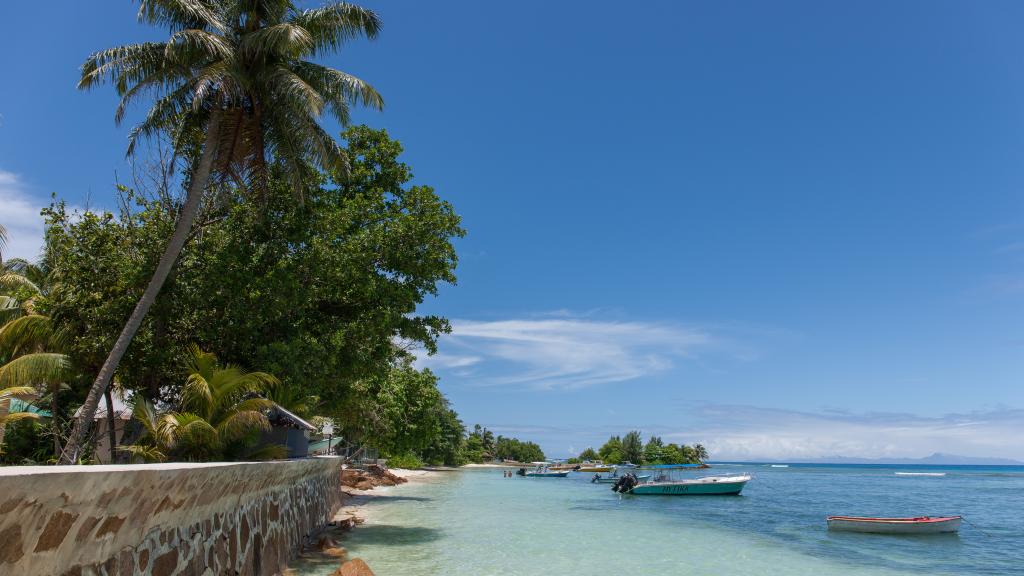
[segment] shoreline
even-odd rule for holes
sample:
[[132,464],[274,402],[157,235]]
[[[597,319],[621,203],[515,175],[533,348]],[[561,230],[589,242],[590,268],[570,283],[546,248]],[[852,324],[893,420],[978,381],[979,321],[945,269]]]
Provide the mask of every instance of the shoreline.
[[370,520],[373,516],[373,507],[368,505],[381,498],[386,498],[394,490],[399,489],[406,485],[435,481],[444,476],[445,472],[429,470],[396,469],[387,470],[397,476],[406,479],[408,483],[391,486],[381,486],[366,490],[351,488],[341,490],[345,497],[342,506],[334,516],[331,521],[340,525],[347,524],[353,528]]
[[304,548],[299,554],[294,565],[284,572],[285,575],[294,576],[304,573],[310,566],[335,566],[338,571],[342,565],[360,558],[350,556],[345,545],[351,531],[366,523],[374,524],[376,506],[371,505],[378,499],[385,500],[392,496],[394,491],[408,485],[435,482],[444,477],[445,472],[429,470],[388,469],[389,472],[408,481],[394,486],[378,486],[370,489],[342,488],[343,502],[341,506],[331,519],[330,524],[320,531],[310,546]]

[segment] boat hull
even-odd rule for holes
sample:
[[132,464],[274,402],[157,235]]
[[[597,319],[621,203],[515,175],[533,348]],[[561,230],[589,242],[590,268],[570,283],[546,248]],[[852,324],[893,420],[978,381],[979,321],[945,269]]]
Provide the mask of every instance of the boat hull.
[[636,495],[739,495],[750,478],[742,477],[737,479],[701,479],[692,481],[670,482],[657,482],[640,484],[632,488],[628,493]]
[[613,466],[603,466],[599,467],[581,467],[576,471],[583,473],[601,473],[613,471],[616,468]]
[[527,477],[548,478],[563,478],[568,476],[568,470],[563,472],[528,472],[524,475]]
[[880,518],[870,518],[829,516],[827,520],[829,531],[839,531],[882,534],[931,534],[954,533],[958,531],[962,521],[961,517]]

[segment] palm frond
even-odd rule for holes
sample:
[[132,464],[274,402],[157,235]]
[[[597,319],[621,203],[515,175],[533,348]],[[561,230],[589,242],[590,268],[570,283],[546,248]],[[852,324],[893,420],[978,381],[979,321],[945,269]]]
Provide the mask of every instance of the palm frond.
[[121,95],[135,82],[160,71],[167,63],[165,58],[166,42],[149,42],[144,43],[115,47],[94,53],[88,57],[81,67],[81,75],[78,85],[78,89],[88,89],[105,80],[114,81]]
[[198,0],[141,0],[138,15],[139,20],[152,24],[165,25],[174,30],[207,26],[222,31],[226,30],[226,26],[217,10],[218,2]]
[[258,432],[270,429],[270,424],[266,415],[261,412],[249,410],[243,410],[233,412],[221,421],[217,427],[217,432],[220,438],[226,443],[236,442]]
[[8,322],[25,314],[25,311],[22,306],[21,302],[14,298],[4,295],[0,295],[0,325],[6,324]]
[[266,60],[272,57],[279,60],[289,60],[298,58],[310,52],[314,47],[312,36],[305,28],[290,22],[277,23],[243,35],[239,42],[239,52],[244,57],[257,60]]
[[293,71],[284,65],[274,67],[265,80],[266,91],[272,96],[271,106],[277,106],[286,107],[288,113],[317,117],[321,114],[325,103],[320,93]]
[[364,36],[373,40],[380,32],[382,23],[378,15],[372,11],[349,3],[337,2],[318,8],[302,11],[293,16],[292,22],[302,27],[308,31],[318,52],[337,50],[347,42]]
[[5,426],[19,421],[34,420],[38,420],[42,418],[39,414],[27,412],[19,412],[15,413],[10,413],[4,416],[0,417],[0,426]]
[[43,352],[23,355],[12,360],[0,368],[0,387],[19,386],[48,387],[67,380],[70,376],[70,358],[64,354]]
[[31,386],[16,386],[9,386],[4,388],[0,388],[0,401],[9,402],[11,398],[18,398],[22,400],[29,400],[33,398],[37,395],[37,390]]
[[232,413],[235,412],[249,411],[260,412],[269,410],[275,408],[275,402],[269,399],[260,397],[254,397],[242,401],[233,406]]
[[13,290],[22,289],[26,289],[36,294],[41,294],[40,287],[23,275],[13,271],[2,271],[0,274],[0,289]]
[[335,69],[310,62],[303,61],[292,65],[292,71],[320,93],[326,102],[330,111],[340,124],[347,125],[350,119],[349,112],[349,105],[358,104],[380,110],[384,108],[384,102],[381,96],[371,85],[356,77]]
[[210,382],[200,373],[193,373],[188,376],[184,387],[181,392],[181,404],[184,409],[195,411],[207,416],[211,413],[215,406],[215,396],[214,389]]
[[[146,118],[132,129],[129,135],[129,143],[127,155],[131,156],[139,138],[149,138],[163,131],[170,130],[186,110],[191,108],[193,85],[191,83],[183,85],[156,101],[147,114]],[[123,117],[122,106],[127,108],[128,102],[123,99],[118,109],[118,113]]]
[[218,432],[213,426],[199,415],[188,413],[178,413],[173,415],[176,425],[174,432],[177,450],[183,450],[200,459],[205,459],[220,452],[221,444]]
[[145,463],[159,463],[167,461],[167,456],[159,447],[148,445],[126,445],[118,446],[117,450],[129,454],[132,461],[139,460]]
[[201,29],[185,29],[174,32],[166,44],[164,56],[168,61],[186,65],[191,67],[195,62],[212,61],[231,58],[234,54],[234,47],[224,36]]
[[52,347],[55,333],[53,325],[49,317],[36,314],[29,314],[10,321],[0,327],[0,356],[14,357],[27,351],[37,350]]

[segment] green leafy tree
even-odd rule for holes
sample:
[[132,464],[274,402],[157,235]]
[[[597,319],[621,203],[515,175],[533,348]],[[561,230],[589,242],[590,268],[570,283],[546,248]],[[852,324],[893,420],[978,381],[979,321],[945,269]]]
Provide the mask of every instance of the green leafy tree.
[[663,447],[661,453],[661,457],[662,463],[669,464],[674,464],[687,463],[688,459],[685,458],[677,445],[673,443],[670,443]]
[[172,134],[176,149],[192,160],[186,199],[179,212],[174,230],[150,280],[111,349],[87,395],[81,415],[60,459],[63,464],[74,462],[99,401],[189,237],[210,177],[232,180],[243,188],[263,189],[268,153],[279,162],[299,197],[315,177],[311,164],[331,173],[344,174],[349,166],[344,152],[316,121],[324,111],[344,125],[348,123],[350,105],[359,104],[382,108],[383,100],[371,86],[350,75],[309,61],[336,51],[346,42],[359,36],[376,37],[381,21],[372,11],[343,2],[301,11],[288,0],[249,1],[245,0],[140,0],[139,18],[150,24],[167,26],[172,34],[167,41],[123,46],[94,53],[83,64],[79,88],[87,89],[105,81],[113,83],[122,99],[114,117],[119,123],[131,102],[154,93],[156,99],[144,120],[130,134],[129,155],[138,139],[164,132]]
[[366,378],[354,384],[349,392],[349,396],[338,419],[343,426],[343,435],[375,447],[388,456],[408,455],[428,448],[440,433],[443,411],[446,406],[443,396],[437,388],[437,377],[429,370],[417,371],[409,365],[395,367],[380,376]]
[[580,452],[577,458],[581,461],[593,461],[599,458],[598,454],[593,448],[589,447]]
[[598,453],[602,461],[609,463],[619,463],[622,459],[622,439],[618,436],[611,436],[607,442],[599,448]]
[[[408,354],[396,342],[434,350],[437,336],[449,330],[445,318],[416,314],[417,306],[443,282],[454,282],[457,259],[451,239],[463,235],[457,214],[428,186],[410,186],[411,169],[398,160],[403,148],[383,131],[358,126],[344,133],[352,166],[350,179],[308,190],[304,204],[295,204],[287,194],[287,180],[272,174],[263,213],[243,193],[226,192],[219,203],[205,208],[201,231],[188,246],[121,364],[117,381],[155,402],[175,403],[179,392],[178,366],[191,341],[214,351],[226,362],[258,366],[279,377],[288,394],[301,401],[315,395],[321,413],[336,416],[347,408],[353,385],[384,373]],[[133,286],[144,285],[150,272],[146,263],[160,256],[151,238],[166,236],[173,227],[174,203],[164,196],[124,189],[122,212],[73,214],[58,202],[48,212],[46,259],[61,285],[48,304],[55,322],[70,336],[69,354],[83,373],[99,369],[120,328],[119,321],[134,307]]]
[[526,462],[543,461],[545,458],[542,448],[534,442],[524,441],[514,438],[507,438],[499,436],[496,443],[495,450],[495,458],[503,460],[513,460],[519,462]]
[[655,436],[651,436],[648,441],[644,446],[643,453],[643,463],[647,463],[651,464],[656,463],[664,463],[664,446],[660,437]]
[[622,438],[622,447],[621,451],[623,460],[636,464],[642,463],[643,459],[643,447],[641,435],[639,431],[631,431]]
[[458,466],[465,463],[463,449],[465,428],[455,411],[448,407],[448,403],[446,399],[439,408],[440,412],[438,419],[438,431],[431,442],[421,452],[423,458],[426,462],[436,465]]
[[463,445],[463,452],[462,459],[467,462],[480,463],[484,461],[484,454],[481,436],[471,434],[466,439]]

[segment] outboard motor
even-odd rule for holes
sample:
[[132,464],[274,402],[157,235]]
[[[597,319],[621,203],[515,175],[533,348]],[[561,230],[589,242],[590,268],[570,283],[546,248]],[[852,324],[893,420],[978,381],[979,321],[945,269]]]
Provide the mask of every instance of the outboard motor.
[[593,483],[597,483],[601,478],[600,474],[595,474],[592,478],[591,482]]
[[634,473],[629,473],[618,479],[618,481],[613,486],[613,491],[622,494],[627,493],[639,483],[638,479]]
[[517,474],[525,477],[526,473],[526,468],[521,468],[515,473]]

